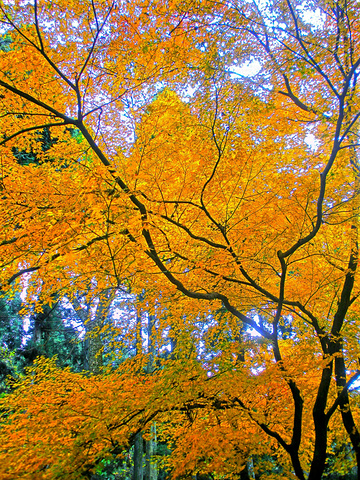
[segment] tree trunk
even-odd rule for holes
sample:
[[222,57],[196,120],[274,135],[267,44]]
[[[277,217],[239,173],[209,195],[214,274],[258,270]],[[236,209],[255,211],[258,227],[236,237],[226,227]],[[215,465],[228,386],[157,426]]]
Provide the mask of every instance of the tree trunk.
[[151,438],[146,441],[146,461],[145,476],[145,480],[157,480],[157,467],[156,463],[152,457],[156,454],[157,443],[156,436],[156,421],[151,426]]
[[329,389],[332,376],[333,366],[333,362],[330,362],[324,369],[323,367],[322,375],[313,411],[313,415],[315,430],[315,441],[314,452],[309,475],[307,480],[321,480],[325,468],[327,448],[327,433],[328,419],[325,413]]
[[141,432],[140,432],[136,434],[134,441],[134,465],[133,480],[143,480],[144,475],[143,460],[144,455],[143,440]]
[[117,291],[109,290],[99,299],[94,312],[93,310],[94,304],[89,303],[84,306],[82,306],[80,302],[76,297],[72,300],[73,306],[83,324],[86,329],[85,349],[86,353],[86,358],[84,368],[92,373],[96,374],[99,373],[103,365],[103,358],[102,354],[103,346],[103,342],[100,333],[99,333],[104,325],[106,319],[112,302]]
[[241,471],[240,475],[239,480],[256,480],[256,478],[254,470],[254,466],[252,457],[250,457],[247,462],[245,468]]
[[[103,297],[99,299],[94,313],[92,311],[92,307],[91,302],[83,306],[75,296],[72,301],[74,310],[76,311],[86,330],[86,337],[84,341],[85,356],[84,369],[94,374],[100,373],[103,363],[103,357],[102,353],[103,347],[103,342],[100,333],[108,314],[112,302],[116,294],[116,291],[110,290],[103,295]],[[92,472],[88,472],[87,476],[89,480],[97,480],[98,476]],[[138,478],[142,480],[142,476]]]
[[[152,457],[156,454],[156,423],[154,422],[151,426],[150,432],[152,437],[146,441],[146,457],[145,480],[157,480],[157,466]],[[154,353],[155,345],[153,337],[153,332],[155,317],[149,314],[148,315],[147,331],[148,337],[148,347],[147,351],[148,355],[147,372],[149,374],[151,374],[153,370],[154,358]]]

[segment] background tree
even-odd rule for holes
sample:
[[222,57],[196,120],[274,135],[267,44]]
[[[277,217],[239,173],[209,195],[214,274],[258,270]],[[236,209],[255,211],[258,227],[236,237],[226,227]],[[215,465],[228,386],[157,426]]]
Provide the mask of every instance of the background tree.
[[[200,472],[240,472],[250,454],[269,436],[271,443],[264,454],[281,449],[287,455],[277,460],[284,475],[313,480],[322,478],[330,442],[342,440],[345,430],[358,466],[360,461],[357,396],[348,393],[358,376],[358,243],[358,121],[359,17],[357,3],[296,2],[256,3],[163,3],[118,5],[111,2],[58,3],[1,4],[3,22],[11,37],[12,50],[0,52],[3,131],[3,201],[0,214],[4,225],[2,288],[31,270],[40,285],[46,277],[48,301],[57,289],[85,291],[89,278],[96,277],[97,293],[125,285],[136,295],[146,289],[148,298],[160,298],[165,313],[160,316],[159,338],[171,330],[201,348],[202,336],[196,324],[222,307],[227,314],[212,327],[212,337],[220,342],[216,329],[232,332],[231,340],[224,338],[220,354],[206,365],[198,361],[196,347],[161,374],[147,379],[157,400],[160,390],[168,395],[166,408],[139,402],[143,409],[134,409],[137,426],[126,420],[127,436],[119,426],[119,442],[141,430],[158,415],[176,411],[162,435],[176,440],[174,475],[186,474],[193,468]],[[222,437],[233,445],[226,465],[215,461],[201,434],[207,427],[217,440],[212,452],[218,452]],[[38,166],[18,166],[12,148],[32,152],[36,147],[44,161]],[[251,79],[235,80],[232,72],[250,59],[258,62],[260,72]],[[58,141],[47,151],[41,153],[36,132],[47,127]],[[186,448],[193,433],[199,441],[196,455],[190,462]],[[245,345],[238,331],[255,330],[263,342],[249,338]],[[239,431],[252,432],[247,447],[239,450]],[[125,404],[118,404],[119,413],[135,403],[131,386]],[[101,422],[92,409],[95,433],[103,440]],[[194,418],[185,412],[205,411],[204,417]],[[292,333],[285,338],[281,325],[287,323]],[[95,447],[90,465],[104,447]],[[82,138],[75,139],[67,128],[79,131]],[[234,366],[241,349],[245,358]],[[135,374],[144,360],[137,358]],[[317,146],[308,145],[311,133]],[[136,384],[141,391],[142,378]]]
[[21,350],[24,332],[23,329],[23,320],[19,314],[21,303],[20,298],[12,299],[5,297],[0,297],[0,339],[1,345],[0,376],[1,394],[6,390],[5,380],[10,375],[15,375],[21,371],[23,366],[23,358],[19,355],[19,351]]

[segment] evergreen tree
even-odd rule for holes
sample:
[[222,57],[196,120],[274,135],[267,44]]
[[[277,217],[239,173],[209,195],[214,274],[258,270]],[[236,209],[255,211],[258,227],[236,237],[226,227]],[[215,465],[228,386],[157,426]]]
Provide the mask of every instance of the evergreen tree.
[[7,377],[16,375],[23,370],[24,363],[24,359],[19,353],[21,350],[24,332],[23,329],[23,321],[18,312],[21,304],[21,300],[18,296],[12,299],[4,295],[0,297],[0,394],[7,390],[6,389],[5,381]]

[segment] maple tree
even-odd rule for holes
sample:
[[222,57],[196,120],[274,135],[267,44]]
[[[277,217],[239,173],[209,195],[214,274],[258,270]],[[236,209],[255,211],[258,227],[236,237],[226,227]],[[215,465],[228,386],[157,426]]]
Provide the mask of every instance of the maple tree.
[[[129,373],[87,378],[49,367],[37,383],[30,374],[6,401],[12,407],[3,430],[8,436],[2,451],[7,460],[16,442],[24,445],[16,473],[24,472],[24,465],[41,478],[55,478],[62,469],[75,477],[92,468],[112,445],[115,452],[156,417],[161,418],[163,433],[175,445],[171,459],[174,475],[188,474],[192,470],[228,475],[239,473],[248,457],[258,451],[276,456],[286,478],[321,479],[331,443],[351,442],[354,463],[360,466],[360,440],[357,394],[348,392],[360,375],[358,335],[358,193],[359,185],[358,138],[359,6],[358,1],[262,2],[156,2],[66,1],[50,2],[0,2],[1,20],[6,35],[0,57],[2,203],[0,213],[3,229],[1,287],[6,292],[19,285],[24,273],[32,273],[27,294],[34,299],[41,289],[43,302],[50,302],[57,291],[73,299],[96,278],[91,294],[100,298],[112,288],[139,294],[145,290],[144,303],[157,320],[158,356],[170,338],[174,344],[175,366],[170,361],[144,379],[139,372],[148,360],[139,353]],[[35,424],[49,435],[42,443],[24,441]],[[241,76],[241,66],[250,61],[258,65],[259,72],[251,77]],[[38,163],[23,165],[16,156],[35,151]],[[38,138],[44,130],[51,133],[51,147],[43,150]],[[211,451],[203,435],[204,428],[216,438]],[[1,468],[12,478],[14,466],[6,460]],[[54,435],[62,439],[53,447]],[[48,430],[48,416],[55,418]],[[124,410],[129,414],[116,421]],[[71,456],[72,471],[66,467]]]

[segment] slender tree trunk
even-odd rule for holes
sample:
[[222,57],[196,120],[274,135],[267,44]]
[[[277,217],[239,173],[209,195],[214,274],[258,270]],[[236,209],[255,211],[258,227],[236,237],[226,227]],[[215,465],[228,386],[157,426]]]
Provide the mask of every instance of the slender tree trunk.
[[99,333],[104,325],[106,319],[112,302],[116,294],[116,291],[110,290],[108,292],[104,293],[102,298],[100,298],[96,306],[95,311],[92,311],[94,305],[89,304],[82,306],[80,302],[76,297],[72,300],[73,306],[76,312],[86,329],[85,349],[86,357],[84,368],[92,373],[99,373],[103,365],[103,357],[102,353],[103,347],[103,342],[100,333]]
[[156,421],[151,426],[151,438],[146,441],[146,459],[145,480],[157,480],[157,466],[154,461],[153,457],[156,453],[157,444],[156,435]]
[[256,480],[256,478],[254,470],[254,465],[252,457],[250,457],[247,462],[245,468],[241,471],[240,475],[239,480]]
[[85,339],[83,342],[83,356],[84,354],[83,368],[85,371],[89,371],[89,340],[90,339],[86,338]]
[[136,327],[135,334],[135,355],[141,354],[142,352],[142,319],[141,315],[142,315],[141,309],[139,305],[137,305],[136,308],[136,324],[135,329]]
[[144,444],[141,432],[140,432],[136,434],[134,441],[134,463],[133,480],[143,480],[144,476],[143,460],[144,458],[144,449],[143,444]]
[[247,462],[247,469],[248,475],[250,480],[256,480],[254,469],[254,465],[252,457],[250,457]]
[[[151,426],[151,439],[144,441],[141,432],[137,433],[134,440],[134,469],[133,480],[157,480],[157,467],[152,458],[155,453],[156,455],[156,425],[154,422]],[[153,338],[154,316],[149,314],[147,320],[147,327],[148,347],[147,345],[148,361],[146,367],[146,373],[151,374],[153,370],[154,356],[154,343]],[[136,354],[142,353],[142,313],[139,305],[137,308],[135,340],[136,349],[135,347]],[[145,466],[144,463],[144,454],[145,456]]]
[[[156,442],[156,423],[154,422],[151,426],[150,432],[152,437],[146,441],[146,459],[145,480],[157,480],[157,466],[152,457],[156,454],[157,443]],[[147,373],[150,374],[153,372],[154,365],[154,354],[155,344],[153,336],[154,329],[155,317],[149,314],[148,317],[147,329],[148,339],[148,354]]]
[[[133,480],[143,480],[144,476],[144,467],[143,463],[144,457],[144,442],[142,436],[142,432],[138,432],[135,436],[134,441],[134,446],[133,461],[134,465],[133,476]],[[135,342],[135,355],[142,354],[142,312],[140,306],[136,304],[136,319]]]
[[98,374],[103,366],[103,354],[102,356],[103,345],[100,334],[98,333],[101,329],[104,323],[102,317],[96,315],[94,319],[89,323],[88,336],[88,358],[89,370],[91,373]]

